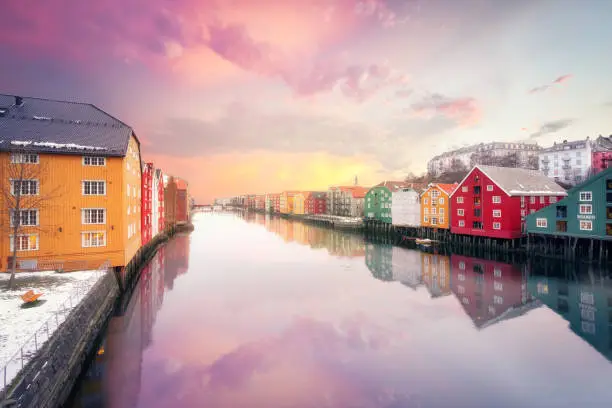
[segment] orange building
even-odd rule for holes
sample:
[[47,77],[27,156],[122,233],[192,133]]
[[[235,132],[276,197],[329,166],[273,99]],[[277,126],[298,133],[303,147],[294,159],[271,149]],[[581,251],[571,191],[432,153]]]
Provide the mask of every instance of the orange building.
[[450,208],[449,201],[449,195],[458,184],[443,184],[431,183],[421,195],[420,206],[421,204],[421,226],[434,228],[449,229]]
[[[140,144],[132,128],[92,105],[35,98],[0,95],[0,133],[3,139],[0,145],[0,185],[5,193],[0,195],[0,203],[2,232],[0,236],[0,271],[10,270],[15,244],[17,270],[38,270],[55,269],[74,270],[95,268],[107,260],[114,266],[125,266],[141,245],[140,225],[141,213],[141,165]],[[13,237],[15,223],[17,223],[17,237]]]
[[282,214],[292,214],[294,210],[294,203],[295,197],[301,192],[297,191],[285,191],[280,194],[279,200],[280,212]]

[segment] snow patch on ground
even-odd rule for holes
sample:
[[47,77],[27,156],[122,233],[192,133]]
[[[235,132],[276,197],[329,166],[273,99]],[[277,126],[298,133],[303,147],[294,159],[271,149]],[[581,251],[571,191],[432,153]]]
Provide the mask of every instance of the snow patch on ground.
[[[59,273],[52,271],[47,272],[17,273],[14,290],[8,291],[7,287],[10,276],[8,273],[0,273],[0,390],[4,389],[4,371],[6,366],[8,384],[21,368],[22,362],[21,356],[23,347],[24,365],[31,357],[44,343],[64,320],[72,309],[76,306],[103,275],[105,271],[94,270],[65,273]],[[32,289],[35,293],[42,293],[39,306],[28,308],[22,308],[23,302],[20,295]]]

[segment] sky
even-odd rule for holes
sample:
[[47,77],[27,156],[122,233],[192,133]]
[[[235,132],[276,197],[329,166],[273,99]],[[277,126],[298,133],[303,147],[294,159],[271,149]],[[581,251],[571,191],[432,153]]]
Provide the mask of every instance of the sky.
[[425,171],[428,158],[447,150],[469,144],[492,141],[530,141],[546,146],[558,141],[612,134],[612,92],[610,47],[612,2],[605,0],[105,0],[101,2],[74,0],[5,0],[0,17],[0,93],[5,93],[92,103],[133,127],[142,144],[143,157],[170,173],[187,179],[196,202],[206,203],[217,197],[295,190],[327,189],[329,185],[352,184],[355,177],[364,186]]

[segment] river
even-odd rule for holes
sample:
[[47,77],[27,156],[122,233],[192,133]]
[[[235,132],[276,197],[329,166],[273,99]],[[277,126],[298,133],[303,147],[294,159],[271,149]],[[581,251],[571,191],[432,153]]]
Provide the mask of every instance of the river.
[[456,255],[446,256],[366,242],[359,236],[262,215],[205,214],[194,215],[195,232],[172,239],[146,268],[129,304],[112,317],[100,348],[74,391],[69,407],[112,407],[303,408],[496,407],[609,407],[612,402],[612,280],[600,270],[586,267],[580,270],[549,264],[532,268]]

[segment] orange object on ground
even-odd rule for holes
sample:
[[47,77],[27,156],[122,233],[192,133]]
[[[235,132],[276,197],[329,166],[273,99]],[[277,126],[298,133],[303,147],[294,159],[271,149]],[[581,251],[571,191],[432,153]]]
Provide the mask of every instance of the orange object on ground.
[[42,293],[35,294],[33,291],[34,290],[29,290],[29,291],[22,295],[21,296],[22,300],[26,303],[31,303],[37,300],[41,295],[42,297]]

